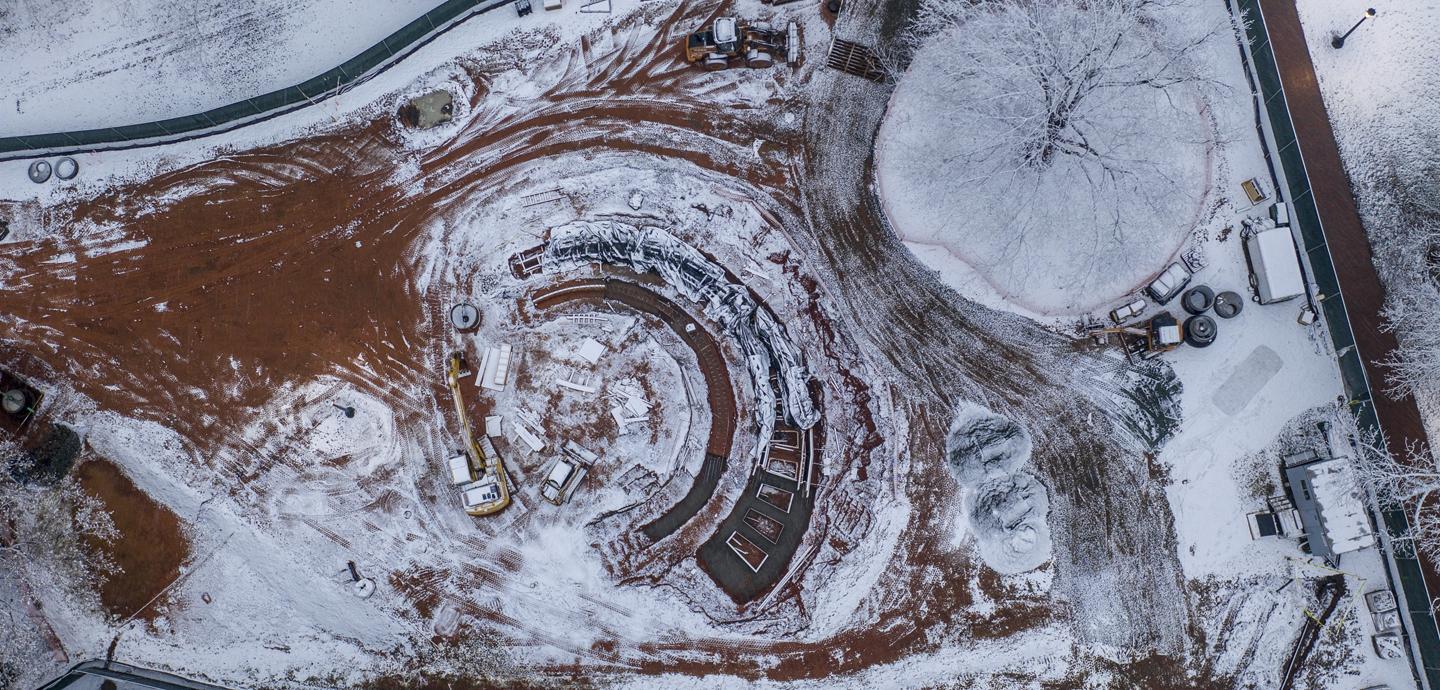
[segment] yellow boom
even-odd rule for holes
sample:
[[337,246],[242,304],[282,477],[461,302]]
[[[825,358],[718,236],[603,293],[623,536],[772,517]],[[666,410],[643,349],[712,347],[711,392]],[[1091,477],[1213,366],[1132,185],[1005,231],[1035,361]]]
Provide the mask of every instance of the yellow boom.
[[511,500],[507,474],[497,453],[487,454],[475,441],[471,425],[464,406],[460,387],[462,356],[458,351],[450,355],[448,365],[447,378],[454,402],[457,414],[462,426],[463,441],[473,469],[478,469],[482,477],[494,477],[499,495],[493,500],[469,508],[465,511],[471,516],[482,516],[494,514],[508,506]]

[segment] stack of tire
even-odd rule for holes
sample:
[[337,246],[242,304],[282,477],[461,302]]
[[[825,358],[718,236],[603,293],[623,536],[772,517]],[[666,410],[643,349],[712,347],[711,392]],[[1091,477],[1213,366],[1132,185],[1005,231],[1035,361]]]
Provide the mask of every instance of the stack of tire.
[[1215,320],[1206,314],[1214,305],[1216,300],[1215,293],[1207,286],[1201,285],[1189,289],[1182,295],[1181,302],[1183,308],[1191,315],[1185,322],[1183,328],[1185,342],[1193,347],[1200,348],[1208,347],[1215,341],[1218,331]]

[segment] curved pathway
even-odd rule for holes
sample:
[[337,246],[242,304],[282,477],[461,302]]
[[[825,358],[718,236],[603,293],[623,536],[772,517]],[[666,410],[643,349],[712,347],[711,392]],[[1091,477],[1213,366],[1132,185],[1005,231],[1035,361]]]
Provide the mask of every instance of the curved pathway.
[[[804,537],[814,505],[811,459],[819,455],[811,434],[782,424],[777,425],[775,443],[766,468],[756,468],[729,514],[696,554],[700,566],[738,604],[749,602],[770,591],[784,577]],[[718,344],[704,327],[672,301],[639,284],[608,278],[571,280],[540,289],[531,298],[537,308],[546,309],[577,300],[614,302],[660,318],[693,350],[705,381],[712,418],[703,467],[685,496],[658,517],[640,528],[651,545],[669,536],[696,516],[711,499],[728,465],[737,419],[735,396],[728,369]]]
[[143,147],[195,139],[229,131],[301,109],[343,92],[374,77],[447,31],[473,17],[510,4],[514,0],[451,0],[441,4],[335,68],[296,85],[199,113],[145,123],[67,132],[7,137],[0,137],[0,161]]

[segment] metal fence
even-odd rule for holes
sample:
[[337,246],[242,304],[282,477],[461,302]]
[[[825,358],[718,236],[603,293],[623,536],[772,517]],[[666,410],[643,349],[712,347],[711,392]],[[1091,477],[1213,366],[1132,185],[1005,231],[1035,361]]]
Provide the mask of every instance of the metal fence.
[[[1252,58],[1258,98],[1266,111],[1277,149],[1273,153],[1285,170],[1288,189],[1277,190],[1277,196],[1287,197],[1291,206],[1292,224],[1299,229],[1299,240],[1319,292],[1324,298],[1319,303],[1326,319],[1346,393],[1362,430],[1379,434],[1380,426],[1372,400],[1372,393],[1348,316],[1344,299],[1311,190],[1307,171],[1300,151],[1265,22],[1256,0],[1235,0],[1247,22],[1245,28]],[[1420,562],[1410,553],[1399,553],[1391,547],[1389,553],[1406,605],[1414,647],[1419,650],[1418,669],[1429,687],[1440,688],[1440,637]],[[1381,515],[1391,537],[1408,532],[1408,518],[1403,510],[1388,505]]]
[[340,65],[302,83],[200,113],[140,124],[75,131],[0,138],[0,161],[146,146],[197,138],[231,130],[299,109],[345,91],[375,76],[446,31],[470,18],[510,4],[515,0],[448,0]]

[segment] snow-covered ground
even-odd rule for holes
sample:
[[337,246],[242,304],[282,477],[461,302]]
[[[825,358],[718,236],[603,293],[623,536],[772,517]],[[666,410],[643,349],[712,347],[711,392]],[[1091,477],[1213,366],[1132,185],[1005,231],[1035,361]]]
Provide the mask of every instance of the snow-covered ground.
[[[8,285],[50,285],[113,268],[89,263],[112,253],[147,254],[147,227],[188,202],[212,203],[234,185],[260,196],[321,185],[329,147],[370,166],[365,147],[345,148],[357,130],[389,155],[364,174],[383,201],[344,196],[366,214],[319,239],[342,258],[377,243],[394,257],[392,280],[416,318],[388,322],[345,299],[345,320],[363,322],[370,351],[325,362],[322,373],[255,387],[258,402],[203,448],[168,425],[167,404],[203,419],[189,430],[211,431],[245,379],[262,376],[256,360],[223,359],[212,380],[162,379],[170,400],[108,412],[73,388],[100,394],[120,383],[49,380],[91,446],[186,523],[193,554],[152,622],[117,623],[66,600],[47,601],[46,613],[73,657],[116,655],[239,686],[353,685],[373,675],[431,673],[569,679],[578,672],[623,687],[773,687],[782,673],[798,687],[1068,686],[1123,687],[1132,679],[1094,665],[1097,658],[1123,663],[1140,648],[1090,648],[1084,628],[1124,626],[1120,619],[1071,620],[1075,587],[1115,590],[1104,577],[1063,588],[1050,528],[1064,518],[1031,470],[1044,429],[1023,429],[979,450],[984,468],[960,461],[952,476],[927,471],[938,459],[907,452],[932,411],[914,409],[885,369],[848,351],[871,346],[827,333],[833,299],[814,278],[815,261],[776,218],[786,212],[789,129],[804,114],[795,103],[821,59],[793,72],[740,71],[707,76],[673,65],[672,3],[614,1],[614,14],[579,13],[573,0],[564,11],[519,18],[504,10],[461,26],[376,79],[330,102],[213,139],[135,151],[85,155],[77,182],[31,185],[21,163],[0,163],[0,203],[17,220],[2,271]],[[655,224],[701,250],[773,309],[821,382],[826,442],[816,510],[790,588],[740,609],[699,570],[686,535],[635,550],[628,522],[696,474],[710,417],[699,407],[696,362],[673,334],[620,309],[536,314],[525,295],[536,284],[512,277],[506,259],[574,220]],[[1257,506],[1252,481],[1283,436],[1340,394],[1324,332],[1295,323],[1299,302],[1247,309],[1221,325],[1217,344],[1166,356],[1182,383],[1180,427],[1150,469],[1165,475],[1188,598],[1183,604],[1212,642],[1186,668],[1217,662],[1220,676],[1266,688],[1303,619],[1298,585],[1276,593],[1285,578],[1314,572],[1292,541],[1250,541],[1243,514]],[[484,345],[514,344],[517,379],[502,393],[475,392],[471,408],[504,415],[501,451],[513,464],[517,503],[492,520],[466,517],[440,463],[458,446],[458,427],[439,373],[445,355],[460,348],[477,367]],[[1194,281],[1244,292],[1238,220],[1264,211],[1243,205],[1238,181],[1264,171],[1233,43],[1220,40],[1204,58],[1236,92],[1214,110],[1216,211],[1176,236],[1204,266]],[[1342,659],[1319,670],[1313,688],[1337,680],[1405,686],[1405,664],[1374,660],[1361,619],[1347,612],[1324,648]],[[601,459],[565,507],[540,501],[537,488],[559,442],[580,437]],[[440,86],[457,93],[456,122],[430,132],[399,131],[386,123],[400,98]],[[159,175],[163,182],[127,216],[57,228],[58,210]],[[724,516],[747,477],[754,430],[743,421],[708,524]],[[616,385],[642,388],[655,407],[624,436],[605,424]],[[182,291],[132,314],[128,332],[149,347],[145,330],[205,299]],[[813,8],[777,10],[744,0],[735,13],[788,12],[803,19],[808,56],[823,55],[830,36]],[[744,421],[757,397],[737,345],[719,336]],[[481,332],[458,336],[442,321],[445,307],[463,299],[483,308]],[[1358,591],[1383,580],[1374,550],[1345,557]],[[912,612],[917,590],[953,590],[961,605]],[[879,446],[865,481],[855,467],[868,415]],[[717,114],[765,109],[768,130],[753,131]],[[346,561],[377,582],[370,599],[352,597]],[[550,444],[544,453],[527,451],[513,424],[521,418]],[[294,166],[248,150],[293,140]],[[284,227],[267,217],[243,229],[242,246]],[[584,336],[607,345],[595,366],[577,357]],[[209,240],[209,227],[187,226],[175,252]],[[309,245],[275,260],[316,266]],[[419,198],[421,209],[403,218],[386,214]],[[840,382],[847,376],[865,384],[863,400]],[[588,266],[546,280],[598,275]],[[559,378],[598,388],[592,393],[558,385]],[[937,493],[926,515],[911,500]],[[939,539],[911,527],[949,526]],[[348,420],[332,404],[356,408]]]
[[146,0],[119,2],[89,0],[66,4],[19,2],[0,4],[0,54],[5,55],[5,69],[0,72],[0,137],[135,124],[193,114],[301,83],[353,57],[436,5],[432,0],[256,0],[177,3]]
[[[92,197],[102,190],[209,160],[230,151],[243,150],[336,129],[389,115],[405,100],[435,88],[451,88],[464,95],[468,90],[459,58],[503,63],[531,53],[538,44],[550,48],[541,54],[572,45],[582,35],[639,9],[640,0],[612,0],[613,13],[582,13],[576,5],[559,12],[537,13],[523,18],[508,10],[497,10],[458,25],[375,78],[319,104],[219,136],[158,147],[75,155],[81,173],[71,182],[54,178],[42,185],[34,185],[25,174],[29,161],[0,161],[0,199],[56,201]],[[304,68],[302,80],[341,63],[357,51],[331,49],[332,30],[319,18],[326,8],[357,22],[355,44],[362,49],[432,7],[430,3],[380,3],[381,15],[394,18],[392,25],[379,22],[370,3],[364,12],[342,10],[349,0],[313,0],[314,12],[294,2],[283,14],[317,24],[302,31],[281,32],[292,40],[308,42],[305,55],[318,69]],[[61,113],[74,111],[80,122],[57,119],[43,110],[32,121],[49,125],[35,130],[125,124],[108,105],[171,83],[148,73],[152,63],[138,60],[97,77],[116,81],[105,108],[78,107],[95,101],[95,92],[81,87]],[[282,73],[271,81],[288,87],[292,60],[287,53],[239,50],[229,60],[247,74]],[[92,41],[95,34],[121,40],[123,32],[110,35],[105,13],[139,3],[110,4],[94,3],[93,23],[74,18],[66,30],[80,43]],[[181,79],[187,86],[180,94],[209,92],[211,107],[233,102],[234,80],[207,76]],[[199,112],[192,104],[173,109],[146,96],[138,120]],[[28,133],[13,130],[14,104],[0,108],[0,135]],[[416,147],[423,147],[443,140],[446,131],[413,133]],[[19,92],[29,82],[7,70],[0,79],[16,79],[12,90]],[[0,39],[20,41],[24,35],[18,31],[13,37],[0,33]],[[23,226],[6,241],[24,239]],[[535,85],[517,79],[519,89],[533,89]],[[189,9],[169,9],[165,13],[184,14]],[[464,104],[457,105],[457,116],[467,112]],[[216,3],[222,13],[232,5]],[[318,34],[326,39],[312,44]]]
[[[1433,234],[1440,211],[1434,186],[1436,162],[1440,154],[1440,79],[1434,67],[1440,63],[1440,45],[1433,39],[1440,26],[1440,5],[1434,2],[1370,3],[1354,0],[1298,0],[1297,6],[1324,101],[1372,248],[1379,276],[1390,294],[1386,305],[1394,309],[1396,293],[1408,295],[1404,311],[1413,322],[1402,323],[1398,338],[1403,349],[1414,344],[1415,329],[1428,328],[1440,291],[1434,281]],[[1416,393],[1431,438],[1440,434],[1440,402],[1434,382],[1422,383]],[[1338,51],[1330,46],[1331,36],[1348,30],[1374,4],[1378,16],[1365,22]]]
[[[977,49],[976,65],[956,64],[954,46],[1016,22],[1003,12],[976,12],[974,19],[929,38],[916,53],[894,93],[876,144],[876,180],[887,214],[901,240],[957,292],[984,305],[1044,319],[1104,311],[1137,290],[1179,255],[1191,233],[1205,221],[1219,189],[1230,183],[1215,159],[1216,128],[1210,110],[1231,110],[1243,105],[1245,94],[1201,88],[1222,65],[1189,56],[1175,60],[1193,71],[1194,82],[1168,87],[1075,87],[1074,133],[1094,155],[1057,153],[1046,165],[1020,160],[1024,146],[1012,130],[1043,116],[1041,90],[1044,80],[992,55],[1010,55],[1009,48]],[[1186,42],[1176,27],[1203,36],[1208,27],[1224,27],[1224,12],[1209,5],[1175,8],[1159,5],[1153,16],[1123,31],[1118,54],[1151,53],[1151,58],[1113,59],[1099,67],[1105,82],[1150,78],[1144,71],[1165,60],[1154,47]],[[1047,33],[1057,62],[1081,64],[1086,55],[1087,27],[1067,16],[1051,24],[1038,22],[1019,30]],[[1227,32],[1218,30],[1212,43],[1226,44]],[[1102,29],[1095,41],[1116,40]],[[1011,102],[1000,114],[991,102]],[[1081,35],[1067,45],[1065,30]],[[1008,79],[1007,68],[1021,73]],[[1042,54],[1029,59],[1044,63]]]

